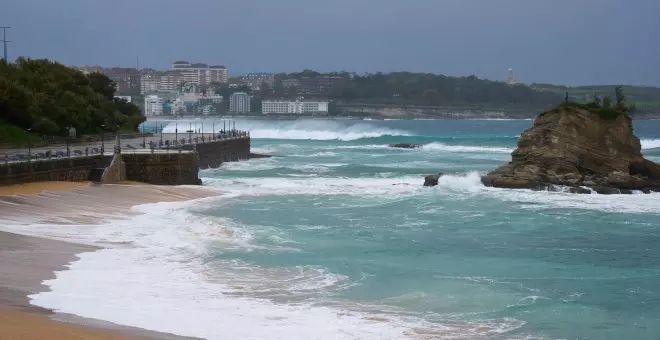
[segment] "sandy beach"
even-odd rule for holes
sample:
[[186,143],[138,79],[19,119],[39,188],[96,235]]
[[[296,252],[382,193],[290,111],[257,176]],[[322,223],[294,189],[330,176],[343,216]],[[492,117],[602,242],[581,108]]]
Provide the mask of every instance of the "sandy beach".
[[[190,339],[169,334],[154,332],[58,313],[31,305],[27,296],[48,289],[40,283],[54,277],[54,271],[63,270],[68,263],[76,260],[76,254],[93,251],[97,247],[4,232],[0,232],[0,340],[33,339]],[[99,186],[86,183],[46,182],[4,187],[0,187],[0,219],[26,225],[25,233],[29,234],[29,224],[52,224],[54,228],[63,223],[99,223],[99,216],[116,217],[129,214],[128,209],[137,204],[186,200],[211,196],[214,192],[198,187],[164,187],[130,184]]]

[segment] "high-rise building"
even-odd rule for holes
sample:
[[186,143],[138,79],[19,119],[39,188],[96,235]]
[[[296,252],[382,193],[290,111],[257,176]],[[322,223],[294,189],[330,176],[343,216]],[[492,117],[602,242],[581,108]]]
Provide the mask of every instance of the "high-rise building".
[[250,113],[250,97],[247,93],[243,92],[234,92],[230,97],[230,112],[235,113]]
[[147,74],[142,74],[140,77],[140,94],[144,95],[157,92],[160,86],[160,76],[154,73],[149,73]]
[[145,97],[144,114],[146,116],[162,116],[163,114],[164,100],[156,95],[149,95]]
[[172,70],[182,72],[186,82],[188,82],[197,85],[208,85],[212,83],[228,83],[228,73],[225,66],[213,65],[210,66],[203,63],[193,63],[186,61],[177,61],[172,64]]

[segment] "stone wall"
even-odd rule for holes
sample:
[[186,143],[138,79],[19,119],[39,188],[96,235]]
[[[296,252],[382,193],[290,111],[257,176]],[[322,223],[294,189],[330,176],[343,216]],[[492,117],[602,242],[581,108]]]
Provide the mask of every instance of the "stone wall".
[[184,152],[173,151],[170,153],[138,153],[134,154],[126,153],[122,154],[122,158],[125,164],[126,176],[126,180],[152,184],[167,185],[200,185],[201,181],[198,176],[199,166],[198,158],[196,153],[183,151]]
[[183,149],[190,150],[196,149],[199,156],[199,165],[201,169],[213,168],[217,168],[223,163],[233,161],[246,160],[250,158],[250,137],[241,137],[239,138],[221,140],[194,145],[185,145]]
[[0,163],[0,185],[9,185],[45,181],[87,181],[90,171],[94,168],[104,168],[111,162],[111,156],[105,156],[97,155],[95,156],[65,158],[36,160],[31,162],[9,163]]

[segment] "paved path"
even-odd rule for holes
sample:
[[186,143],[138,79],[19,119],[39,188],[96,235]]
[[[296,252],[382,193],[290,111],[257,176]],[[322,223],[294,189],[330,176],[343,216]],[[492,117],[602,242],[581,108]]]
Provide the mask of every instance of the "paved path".
[[[200,144],[203,136],[207,143],[213,134],[207,133],[180,133],[176,134],[172,133],[167,133],[163,134],[157,134],[150,137],[138,138],[120,139],[121,145],[122,153],[151,153],[149,146],[151,142],[156,148],[154,152],[164,153],[173,152],[173,150],[162,149],[158,149],[160,141],[163,140],[163,148],[168,140],[172,146],[176,137],[180,142],[184,138],[187,145],[190,138],[194,144],[197,137]],[[8,158],[8,162],[26,162],[30,151],[33,157],[41,155],[42,160],[47,152],[50,151],[51,157],[67,157],[67,144],[57,144],[44,147],[32,148],[30,149],[26,148],[8,149],[0,150],[0,162],[5,162]],[[113,155],[116,139],[104,139],[103,143],[99,141],[84,143],[69,144],[69,153],[70,157],[83,157],[87,155],[100,155],[103,148],[105,155]],[[143,143],[146,143],[147,148],[143,148]]]

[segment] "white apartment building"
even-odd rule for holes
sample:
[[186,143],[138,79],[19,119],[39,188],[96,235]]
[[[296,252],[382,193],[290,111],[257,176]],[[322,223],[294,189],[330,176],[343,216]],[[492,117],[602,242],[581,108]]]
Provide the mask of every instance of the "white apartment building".
[[220,83],[228,83],[228,72],[225,66],[217,66],[200,63],[191,63],[187,61],[177,61],[172,64],[172,70],[176,71],[180,71],[183,75],[185,81],[197,85],[207,85],[215,82]]
[[250,97],[247,93],[243,92],[234,92],[230,97],[230,113],[250,113]]
[[324,114],[328,114],[329,102],[313,101],[304,101],[300,100],[292,101],[282,101],[279,100],[275,101],[262,101],[262,114],[294,114],[303,115]]
[[146,116],[162,116],[163,114],[164,100],[156,95],[149,95],[145,97],[144,114]]
[[129,103],[133,102],[132,101],[132,97],[131,96],[127,96],[115,95],[114,98],[117,99],[122,99],[128,102]]

